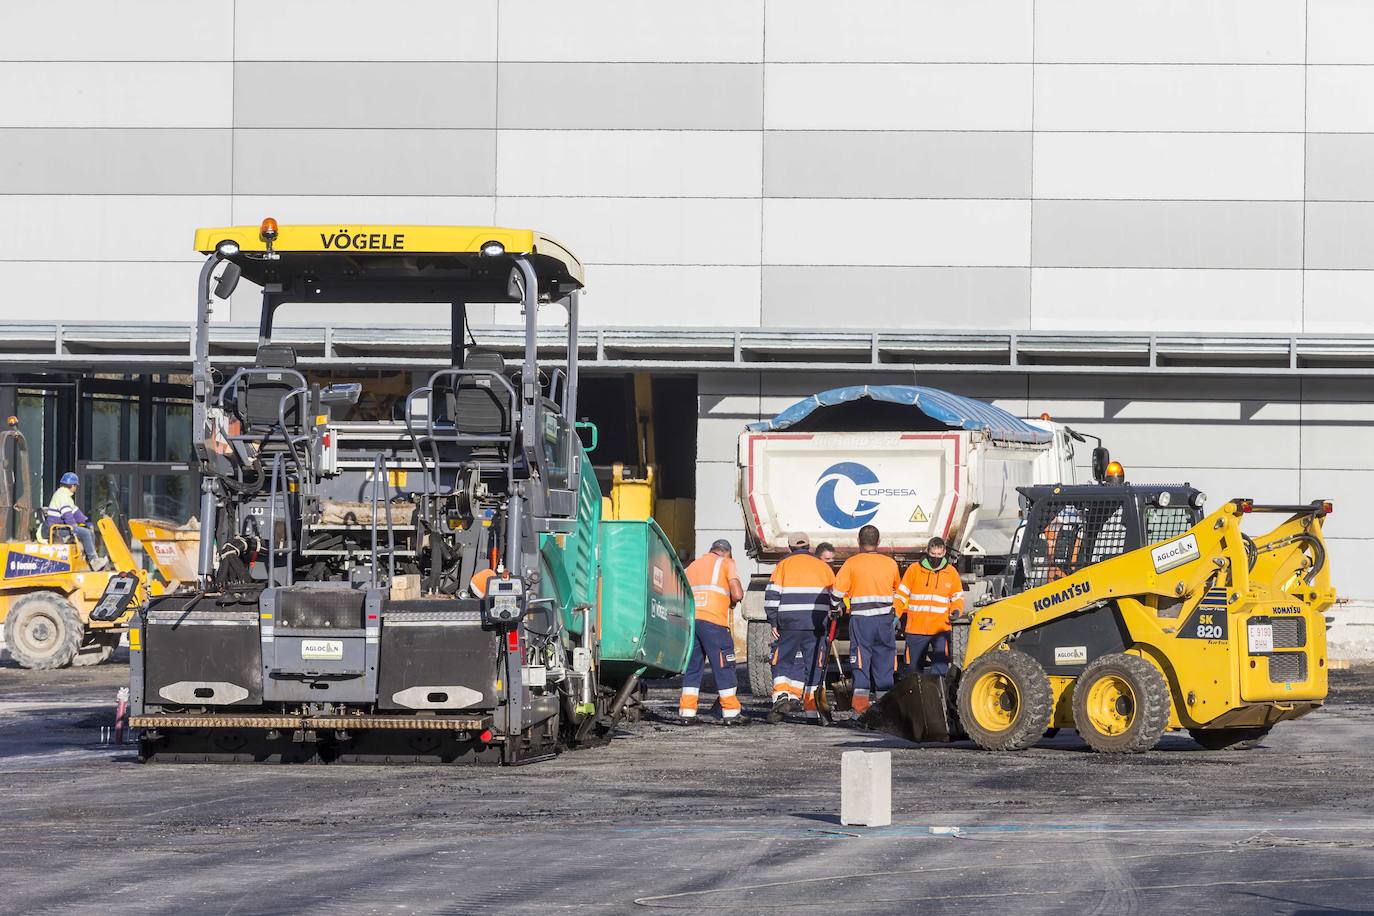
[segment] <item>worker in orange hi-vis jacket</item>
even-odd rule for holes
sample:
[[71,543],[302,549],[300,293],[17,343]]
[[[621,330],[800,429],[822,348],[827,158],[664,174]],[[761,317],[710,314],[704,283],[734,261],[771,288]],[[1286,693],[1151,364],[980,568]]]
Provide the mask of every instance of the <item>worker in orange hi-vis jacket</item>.
[[949,637],[952,617],[962,615],[964,592],[959,573],[949,561],[946,542],[941,537],[932,537],[921,560],[908,568],[898,589],[896,609],[904,624],[906,647],[906,664],[913,673],[924,673],[928,667],[929,673],[939,675],[947,674],[949,669]]
[[890,557],[879,553],[880,532],[874,525],[866,525],[858,531],[859,553],[847,559],[836,577],[833,592],[835,599],[847,603],[849,619],[850,662],[854,685],[852,706],[855,714],[862,714],[879,695],[893,686],[896,658],[894,603],[901,579],[897,563]]
[[818,663],[818,651],[824,642],[821,638],[831,614],[834,576],[830,566],[811,553],[809,537],[802,532],[787,536],[791,553],[775,566],[764,596],[765,614],[773,629],[773,707],[768,716],[770,723],[780,723],[786,713],[803,711],[818,719],[815,694],[819,680],[815,675]]
[[699,692],[706,663],[710,663],[720,701],[723,722],[727,725],[747,725],[737,694],[734,645],[730,629],[730,612],[743,598],[743,589],[728,540],[719,539],[712,544],[710,550],[691,563],[686,570],[687,580],[692,587],[695,605],[695,636],[679,702],[679,716],[682,724],[691,725],[697,722]]

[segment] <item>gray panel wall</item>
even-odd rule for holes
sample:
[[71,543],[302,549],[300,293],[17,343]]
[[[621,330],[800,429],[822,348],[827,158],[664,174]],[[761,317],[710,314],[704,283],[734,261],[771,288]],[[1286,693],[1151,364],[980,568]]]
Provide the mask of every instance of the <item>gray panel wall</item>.
[[[0,195],[83,198],[86,212],[111,219],[100,197],[120,194],[116,217],[139,219],[153,195],[227,196],[236,219],[307,212],[330,221],[406,217],[392,199],[441,197],[443,221],[542,220],[540,228],[566,237],[605,285],[589,304],[590,324],[654,323],[656,302],[675,324],[880,327],[953,324],[974,328],[1131,330],[1142,303],[1174,330],[1360,331],[1374,288],[1368,233],[1374,194],[1374,52],[1374,19],[1346,0],[1215,0],[1199,4],[1088,0],[857,0],[841,14],[823,0],[725,0],[632,6],[610,0],[337,2],[323,15],[257,0],[165,6],[156,20],[117,16],[97,0],[24,6],[16,38],[0,38]],[[133,317],[92,298],[68,317]],[[47,271],[79,260],[55,233]],[[1124,295],[1133,306],[1106,320],[1101,304]],[[150,263],[144,254],[114,254],[124,263]],[[435,208],[417,204],[410,211],[434,220]]]

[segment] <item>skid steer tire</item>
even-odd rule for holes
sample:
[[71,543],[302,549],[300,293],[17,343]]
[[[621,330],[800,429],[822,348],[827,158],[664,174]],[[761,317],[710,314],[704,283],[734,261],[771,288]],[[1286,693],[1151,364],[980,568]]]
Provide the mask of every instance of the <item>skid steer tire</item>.
[[771,698],[773,689],[772,666],[772,651],[773,639],[771,625],[765,621],[749,621],[747,633],[747,668],[750,691],[755,698]]
[[11,657],[24,668],[43,670],[61,668],[70,664],[78,652],[84,638],[84,627],[76,608],[61,595],[53,592],[36,592],[19,598],[12,603],[5,621],[5,640]]
[[1246,727],[1203,729],[1195,728],[1189,729],[1189,735],[1206,750],[1251,750],[1269,733],[1271,726],[1261,727]]
[[1053,694],[1048,677],[1040,663],[1018,650],[992,650],[974,660],[960,675],[958,693],[959,724],[973,742],[986,750],[1017,751],[1031,747],[1042,737],[1050,725],[1053,706]]
[[1094,751],[1102,753],[1140,753],[1153,748],[1168,726],[1171,705],[1169,689],[1161,672],[1148,659],[1123,653],[1111,653],[1100,657],[1087,666],[1074,684],[1072,706],[1076,730]]

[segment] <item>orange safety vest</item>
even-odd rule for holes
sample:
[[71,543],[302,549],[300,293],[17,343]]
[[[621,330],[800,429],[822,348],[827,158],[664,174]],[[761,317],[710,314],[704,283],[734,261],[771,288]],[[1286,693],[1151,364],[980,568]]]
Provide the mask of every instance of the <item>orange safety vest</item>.
[[901,580],[900,572],[897,564],[891,557],[874,552],[862,552],[847,559],[836,577],[833,592],[836,598],[847,599],[850,615],[855,616],[875,616],[892,613],[894,605],[894,599]]
[[738,581],[739,577],[733,558],[719,556],[709,551],[695,560],[686,568],[686,575],[689,583],[692,587],[697,620],[729,627],[731,605],[729,584],[732,579]]
[[959,574],[950,562],[937,571],[928,570],[918,562],[908,567],[899,587],[897,597],[897,612],[906,616],[906,633],[916,635],[937,635],[951,630],[950,615],[962,612],[964,592]]
[[834,573],[826,563],[807,551],[796,551],[783,559],[776,565],[764,593],[764,609],[770,624],[776,629],[807,630],[820,627],[830,609]]

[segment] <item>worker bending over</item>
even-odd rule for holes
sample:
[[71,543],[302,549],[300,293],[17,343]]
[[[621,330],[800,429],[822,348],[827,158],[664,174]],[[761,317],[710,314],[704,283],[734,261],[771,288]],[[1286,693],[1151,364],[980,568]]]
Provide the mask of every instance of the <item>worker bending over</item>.
[[836,577],[832,593],[837,601],[847,602],[849,617],[850,663],[854,681],[852,706],[855,714],[862,714],[879,695],[893,686],[896,658],[894,602],[901,580],[899,568],[891,557],[878,553],[880,532],[874,525],[866,525],[858,531],[859,553],[847,559]]
[[897,591],[896,608],[904,623],[906,650],[906,664],[912,673],[924,673],[927,666],[925,658],[929,653],[929,673],[943,675],[949,672],[949,637],[952,617],[963,613],[963,587],[958,572],[949,561],[946,542],[941,537],[932,537],[921,560],[908,567]]
[[776,565],[765,592],[764,609],[775,639],[772,665],[774,705],[768,716],[770,723],[780,722],[786,713],[802,711],[816,717],[815,691],[819,681],[818,650],[823,644],[822,635],[831,611],[834,576],[830,566],[811,553],[809,537],[802,533],[793,533],[787,537],[791,553]]
[[55,490],[45,511],[45,528],[50,534],[53,526],[67,526],[75,537],[87,562],[93,570],[103,570],[108,562],[99,556],[94,532],[89,526],[89,519],[78,507],[75,500],[79,479],[75,473],[67,472],[61,477],[59,485]]
[[730,611],[743,597],[743,589],[728,540],[719,539],[712,544],[710,550],[686,567],[686,576],[692,588],[695,605],[695,636],[679,702],[679,715],[683,725],[693,725],[697,720],[699,691],[706,663],[710,663],[720,701],[723,721],[728,725],[747,725],[750,721],[742,715],[741,704],[737,696],[734,644],[730,628]]

